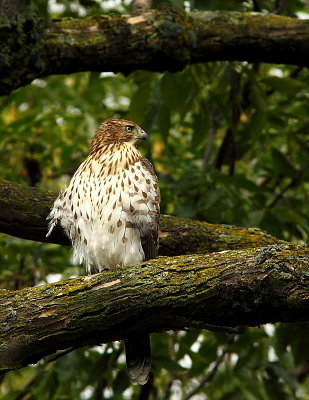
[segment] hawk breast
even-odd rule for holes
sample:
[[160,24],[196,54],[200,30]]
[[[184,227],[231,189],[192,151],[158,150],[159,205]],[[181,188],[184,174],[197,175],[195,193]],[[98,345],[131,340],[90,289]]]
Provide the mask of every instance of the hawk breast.
[[124,145],[122,151],[109,154],[103,153],[98,157],[89,156],[76,172],[68,188],[62,195],[63,207],[66,211],[61,221],[62,225],[70,236],[73,244],[73,263],[85,263],[88,272],[92,273],[100,271],[105,268],[112,268],[118,265],[133,265],[150,258],[150,254],[156,257],[158,236],[159,212],[159,192],[156,175],[154,173],[151,163],[140,154],[136,148],[130,150]]

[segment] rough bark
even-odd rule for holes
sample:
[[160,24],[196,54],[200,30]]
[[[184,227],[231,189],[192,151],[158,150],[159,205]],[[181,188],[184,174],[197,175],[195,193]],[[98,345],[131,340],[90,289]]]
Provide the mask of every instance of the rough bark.
[[171,8],[122,15],[105,15],[77,19],[69,18],[47,22],[42,21],[28,10],[12,19],[0,13],[0,41],[6,44],[0,49],[0,93],[7,94],[19,87],[27,84],[36,78],[53,74],[66,74],[81,71],[110,71],[128,73],[137,69],[156,71],[174,71],[183,69],[187,64],[217,60],[239,60],[251,62],[264,62],[293,64],[303,66],[309,66],[309,21],[281,16],[220,11],[216,12],[196,11],[187,13],[179,9]]
[[0,0],[0,13],[4,14],[10,18],[16,18],[18,14],[22,12],[25,8],[29,6],[30,0],[13,0],[15,1],[9,0]]
[[[197,253],[205,253],[231,249],[236,249],[265,246],[284,242],[256,228],[243,228],[232,226],[211,224],[184,218],[161,215],[160,255],[174,256],[175,255]],[[0,232],[26,239],[37,241],[54,243],[64,245],[71,244],[59,226],[50,237],[46,238],[47,226],[46,218],[51,206],[57,195],[53,192],[22,185],[0,179]]]
[[134,332],[143,331],[151,332],[165,330],[191,328],[234,327],[240,325],[257,325],[269,322],[288,321],[308,321],[309,309],[309,249],[284,245],[275,245],[256,249],[223,252],[206,255],[194,255],[171,258],[164,257],[144,263],[139,266],[122,268],[99,274],[17,291],[0,290],[0,299],[2,306],[0,310],[0,371],[4,372],[13,369],[20,368],[60,349],[98,344],[106,341],[123,339]]

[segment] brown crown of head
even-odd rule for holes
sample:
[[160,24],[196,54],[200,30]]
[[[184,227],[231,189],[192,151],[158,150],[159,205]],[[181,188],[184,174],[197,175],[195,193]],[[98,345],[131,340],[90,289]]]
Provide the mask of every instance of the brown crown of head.
[[135,145],[141,140],[147,139],[147,134],[136,124],[134,122],[122,119],[108,119],[103,122],[99,127],[91,143],[90,149],[90,153],[93,153],[97,151],[102,147],[109,144],[118,143],[129,142]]

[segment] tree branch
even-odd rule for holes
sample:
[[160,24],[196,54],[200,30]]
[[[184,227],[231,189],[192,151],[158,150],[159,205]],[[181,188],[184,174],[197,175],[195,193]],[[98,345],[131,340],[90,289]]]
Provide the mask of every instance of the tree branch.
[[33,288],[28,288],[18,291],[0,290],[0,297],[2,306],[0,310],[0,371],[4,372],[13,369],[20,368],[60,349],[90,345],[124,338],[135,332],[146,331],[178,330],[186,327],[205,328],[244,325],[257,325],[270,322],[308,321],[309,303],[308,291],[309,287],[309,249],[294,246],[276,245],[255,249],[215,253],[208,255],[194,255],[171,258],[166,257],[146,262],[137,266],[120,268],[116,270],[94,275],[86,276]]
[[[184,218],[161,215],[160,255],[172,256],[182,254],[215,252],[223,250],[267,246],[265,245],[284,243],[284,242],[256,228],[243,228],[232,226],[211,224]],[[0,179],[0,232],[25,239],[67,245],[71,244],[60,227],[54,230],[51,236],[46,239],[47,227],[46,218],[57,195],[53,192],[22,185]]]
[[187,64],[220,60],[238,60],[252,62],[266,62],[291,64],[309,66],[309,21],[281,16],[220,11],[216,12],[198,11],[187,12],[174,8],[163,9],[123,15],[104,15],[77,19],[69,18],[44,22],[28,11],[14,19],[0,18],[0,40],[7,45],[1,48],[2,63],[0,65],[0,93],[7,94],[19,87],[27,84],[36,78],[56,74],[65,74],[82,71],[108,71],[129,73],[137,69],[143,69],[153,71],[175,71],[183,69]]

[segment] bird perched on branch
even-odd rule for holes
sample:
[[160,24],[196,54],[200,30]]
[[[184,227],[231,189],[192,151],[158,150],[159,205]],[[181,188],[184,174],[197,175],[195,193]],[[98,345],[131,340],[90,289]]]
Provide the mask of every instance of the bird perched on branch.
[[[108,119],[100,125],[91,143],[89,155],[76,171],[68,187],[61,193],[54,203],[48,218],[50,222],[47,237],[59,221],[72,242],[73,248],[72,262],[76,264],[84,264],[88,273],[93,274],[108,268],[134,265],[156,257],[158,253],[159,210],[160,196],[157,179],[151,163],[135,148],[139,141],[147,138],[146,133],[137,125],[133,122],[121,119]],[[148,379],[151,366],[151,355],[149,335],[144,333],[138,333],[125,340],[125,344],[128,374],[134,383],[145,384]]]

